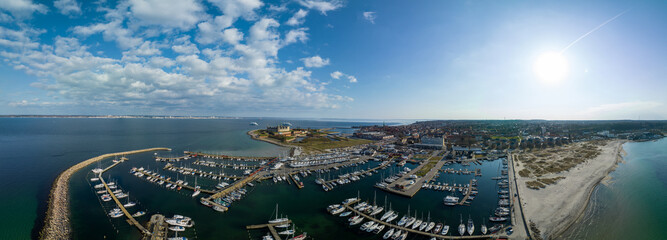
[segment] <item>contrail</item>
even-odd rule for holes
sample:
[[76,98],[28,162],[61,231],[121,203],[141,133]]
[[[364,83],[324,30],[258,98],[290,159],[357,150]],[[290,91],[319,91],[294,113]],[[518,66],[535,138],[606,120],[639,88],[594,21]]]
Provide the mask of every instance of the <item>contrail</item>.
[[571,43],[559,52],[562,54],[568,49],[579,41],[586,37],[592,33],[596,31],[607,24],[611,22],[617,18],[621,16],[630,10],[631,9],[628,9],[620,13],[606,21],[601,24],[583,35],[578,38]]

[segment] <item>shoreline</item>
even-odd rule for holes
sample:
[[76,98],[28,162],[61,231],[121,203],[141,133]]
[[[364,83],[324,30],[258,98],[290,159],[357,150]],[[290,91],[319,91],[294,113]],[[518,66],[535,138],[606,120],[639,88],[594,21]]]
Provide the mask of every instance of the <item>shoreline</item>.
[[267,138],[259,138],[254,132],[262,129],[255,129],[247,132],[245,133],[251,137],[251,139],[265,142],[276,145],[277,146],[288,148],[290,149],[290,156],[293,156],[295,151],[298,147],[293,146],[274,141]]
[[617,167],[619,162],[624,161],[621,155],[625,152],[622,145],[628,141],[623,141],[617,148],[616,153],[616,159],[614,163],[611,167],[607,169],[606,173],[597,180],[588,191],[586,199],[581,205],[578,212],[577,211],[576,217],[569,221],[565,223],[563,227],[558,231],[553,233],[552,236],[546,236],[551,239],[555,239],[560,237],[566,232],[576,223],[583,217],[590,202],[592,195],[593,191],[604,181],[610,178],[609,174],[614,171]]
[[172,151],[168,148],[150,148],[145,149],[105,154],[85,160],[74,165],[65,170],[58,175],[52,185],[49,197],[46,216],[44,220],[44,225],[39,234],[39,239],[71,239],[71,226],[69,220],[70,211],[69,210],[69,181],[74,173],[75,173],[81,169],[106,158],[155,151]]
[[593,159],[589,159],[566,172],[557,173],[552,176],[562,176],[566,177],[554,185],[549,185],[545,188],[538,190],[528,189],[525,183],[533,178],[520,178],[521,186],[519,186],[526,214],[526,221],[535,223],[537,227],[541,232],[541,236],[545,239],[556,239],[564,233],[582,217],[589,203],[594,189],[615,170],[621,159],[622,146],[628,140],[615,140],[602,147],[601,154]]

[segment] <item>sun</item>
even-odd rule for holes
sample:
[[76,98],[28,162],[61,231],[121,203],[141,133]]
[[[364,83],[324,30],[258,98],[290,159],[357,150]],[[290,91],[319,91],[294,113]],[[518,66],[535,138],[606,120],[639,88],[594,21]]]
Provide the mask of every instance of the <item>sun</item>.
[[533,66],[534,71],[538,78],[544,82],[549,83],[557,83],[562,81],[566,76],[568,72],[568,64],[566,59],[560,53],[556,52],[547,52],[540,55],[537,59]]

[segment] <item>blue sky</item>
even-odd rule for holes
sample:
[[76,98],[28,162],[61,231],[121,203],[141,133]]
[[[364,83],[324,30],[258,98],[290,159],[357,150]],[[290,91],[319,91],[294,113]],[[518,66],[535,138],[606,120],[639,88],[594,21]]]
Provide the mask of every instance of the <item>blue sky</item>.
[[[239,0],[150,0],[92,1],[70,0],[45,1],[29,0],[3,0],[0,6],[0,114],[138,114],[398,119],[667,119],[667,1],[343,1],[303,0],[281,1]],[[536,62],[548,52],[558,52],[564,62],[563,76],[554,81],[545,81],[535,69]],[[587,33],[585,37],[563,51],[569,45]]]

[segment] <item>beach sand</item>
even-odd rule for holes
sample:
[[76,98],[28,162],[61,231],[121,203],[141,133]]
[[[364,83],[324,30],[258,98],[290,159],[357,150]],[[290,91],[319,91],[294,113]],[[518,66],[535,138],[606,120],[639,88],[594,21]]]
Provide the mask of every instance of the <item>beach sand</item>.
[[[601,152],[597,157],[588,160],[578,165],[566,172],[562,172],[557,174],[551,174],[544,177],[554,177],[563,176],[565,178],[552,185],[548,185],[543,189],[538,190],[530,189],[525,185],[527,181],[535,180],[534,178],[517,176],[518,178],[519,191],[527,221],[535,223],[541,234],[544,239],[555,239],[572,225],[583,213],[589,201],[590,196],[594,187],[607,177],[610,172],[614,170],[617,164],[621,159],[622,144],[627,141],[621,140],[614,140],[601,147]],[[516,167],[517,171],[523,170],[523,166]]]

